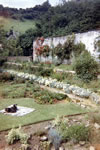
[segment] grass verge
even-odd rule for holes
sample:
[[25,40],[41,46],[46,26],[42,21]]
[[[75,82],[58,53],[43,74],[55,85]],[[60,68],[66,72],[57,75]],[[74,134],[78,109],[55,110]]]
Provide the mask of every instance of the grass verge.
[[36,123],[38,122],[47,120],[55,118],[57,115],[62,116],[75,114],[79,113],[83,113],[87,111],[86,109],[83,109],[76,105],[68,102],[69,103],[65,102],[67,103],[61,103],[49,105],[44,105],[38,104],[31,98],[24,98],[20,99],[1,99],[0,102],[0,110],[1,110],[8,106],[12,104],[18,104],[19,106],[23,106],[33,108],[35,108],[36,111],[33,112],[24,116],[20,117],[5,115],[1,113],[0,114],[0,131],[6,130],[11,128],[14,127],[18,127],[20,125],[26,125]]

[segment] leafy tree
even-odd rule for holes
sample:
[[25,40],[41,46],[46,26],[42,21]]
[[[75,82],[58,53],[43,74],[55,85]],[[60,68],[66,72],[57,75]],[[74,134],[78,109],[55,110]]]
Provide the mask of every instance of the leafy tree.
[[3,28],[3,26],[0,26],[0,46],[1,44],[0,49],[0,56],[6,56],[7,54],[6,46],[7,44],[6,33]]
[[11,56],[18,56],[23,55],[23,52],[21,47],[20,46],[19,44],[18,46],[17,40],[13,39],[11,39],[7,41],[6,49],[8,54],[6,55]]
[[92,80],[96,79],[99,71],[99,68],[97,63],[94,59],[90,54],[88,51],[83,52],[79,57],[78,57],[74,63],[74,65],[73,65],[76,72],[77,76],[83,80],[84,82],[88,82]]
[[30,29],[28,30],[23,34],[19,36],[18,43],[23,50],[23,54],[24,56],[28,56],[32,55],[32,49],[33,51],[32,47],[33,39],[34,41],[37,36],[41,36],[41,32],[39,28],[39,31],[38,29],[32,30],[34,29]]
[[14,40],[16,39],[10,39],[8,40],[6,36],[7,34],[4,30],[2,26],[0,28],[0,46],[1,44],[0,51],[0,56],[15,56],[22,55],[22,50],[20,46],[18,45],[17,40],[18,39]]
[[71,58],[71,54],[73,50],[74,44],[74,40],[75,38],[74,34],[71,36],[69,36],[64,44],[65,45],[58,44],[56,48],[55,49],[55,55],[57,55],[59,60],[60,60],[61,64],[62,63],[64,59],[70,59]]

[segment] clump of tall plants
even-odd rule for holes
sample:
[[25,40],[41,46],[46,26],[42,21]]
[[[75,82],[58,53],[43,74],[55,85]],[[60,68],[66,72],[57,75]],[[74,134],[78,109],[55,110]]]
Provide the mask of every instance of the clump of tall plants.
[[90,54],[88,51],[86,51],[82,53],[76,60],[73,65],[74,69],[76,72],[77,76],[83,80],[83,81],[88,82],[92,80],[98,79],[97,78],[97,76],[99,72],[99,69],[98,64]]

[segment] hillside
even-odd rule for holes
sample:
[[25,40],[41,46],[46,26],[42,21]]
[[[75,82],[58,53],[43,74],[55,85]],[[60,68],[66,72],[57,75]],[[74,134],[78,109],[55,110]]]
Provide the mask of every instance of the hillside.
[[[50,5],[48,0],[41,5],[36,5],[36,6],[32,8],[20,9],[19,10],[14,8],[4,7],[1,4],[0,7],[0,16],[2,16],[11,19],[7,19],[8,21],[9,22],[5,23],[5,29],[8,29],[14,26],[15,30],[19,30],[22,32],[30,28],[33,28],[34,21],[39,23],[36,23],[36,27],[40,30],[41,30],[41,34],[45,37],[54,36],[62,36],[73,33],[80,33],[89,31],[94,30],[100,29],[100,0],[82,0],[65,2],[65,1],[60,5],[53,7]],[[22,21],[25,20],[25,22]]]
[[33,28],[31,29],[35,28],[35,21],[33,20],[27,20],[25,19],[24,21],[18,20],[13,19],[9,18],[0,17],[0,25],[3,25],[5,30],[8,31],[13,27],[14,31],[19,31],[17,32],[23,33],[27,30],[31,28]]

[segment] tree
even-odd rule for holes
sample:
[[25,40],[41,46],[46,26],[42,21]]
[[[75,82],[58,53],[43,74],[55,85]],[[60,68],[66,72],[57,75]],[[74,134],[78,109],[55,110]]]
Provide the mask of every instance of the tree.
[[11,39],[7,41],[6,49],[8,53],[7,55],[10,56],[19,56],[23,55],[23,52],[21,46],[20,48],[20,44],[19,46],[17,40],[13,39]]
[[6,46],[7,44],[6,33],[3,28],[3,26],[0,26],[0,46],[1,44],[0,49],[0,56],[6,56],[7,54]]
[[73,52],[74,43],[75,35],[74,34],[71,36],[69,36],[64,44],[65,45],[58,44],[56,48],[55,49],[55,56],[56,54],[61,63],[65,60],[63,59],[70,59],[71,58],[72,50]]
[[35,29],[29,29],[23,34],[19,36],[18,43],[23,50],[23,54],[24,56],[28,56],[32,55],[33,50],[32,45],[32,44],[36,37],[40,35],[41,37],[41,30],[37,28],[38,29],[33,30]]
[[8,40],[6,36],[7,34],[4,30],[2,26],[0,28],[0,46],[1,44],[0,51],[0,56],[15,56],[22,55],[22,50],[20,46],[18,44],[17,39],[13,39],[13,38]]
[[74,63],[73,67],[74,65],[74,69],[76,72],[77,76],[83,80],[84,82],[88,82],[92,80],[97,79],[98,71],[99,73],[99,68],[98,64],[90,54],[88,51],[83,52],[79,57],[78,57]]

